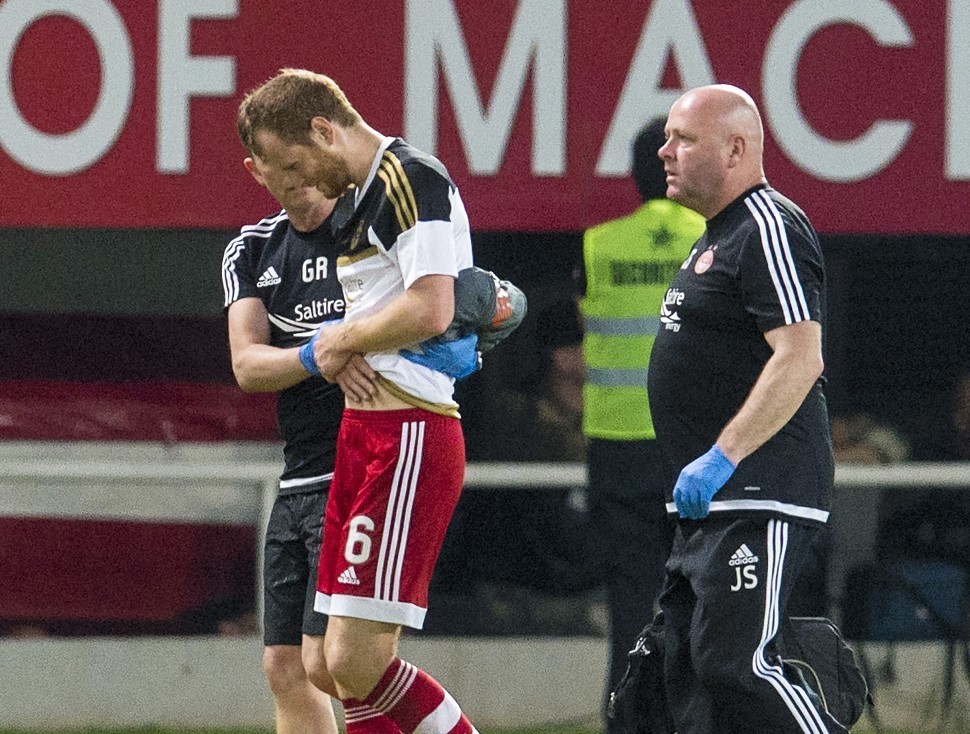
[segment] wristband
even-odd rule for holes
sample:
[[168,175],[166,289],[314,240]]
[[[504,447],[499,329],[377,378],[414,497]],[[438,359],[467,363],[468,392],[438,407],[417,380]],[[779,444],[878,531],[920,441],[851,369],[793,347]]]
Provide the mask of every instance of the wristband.
[[316,333],[310,340],[299,349],[299,357],[302,364],[309,374],[313,376],[320,376],[321,372],[315,361],[314,354],[314,348],[316,340]]

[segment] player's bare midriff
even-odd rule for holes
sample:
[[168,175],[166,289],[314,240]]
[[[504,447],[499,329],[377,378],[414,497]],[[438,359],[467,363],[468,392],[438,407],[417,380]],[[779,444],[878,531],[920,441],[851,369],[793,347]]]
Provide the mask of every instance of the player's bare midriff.
[[376,392],[370,401],[355,401],[348,395],[346,399],[346,406],[355,410],[376,411],[380,411],[395,410],[413,408],[414,406],[391,394],[383,385],[379,382],[375,384]]

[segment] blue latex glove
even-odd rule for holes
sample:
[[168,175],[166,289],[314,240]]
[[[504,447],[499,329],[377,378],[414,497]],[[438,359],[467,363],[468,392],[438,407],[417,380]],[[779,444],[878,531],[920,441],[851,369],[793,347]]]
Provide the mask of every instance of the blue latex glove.
[[684,467],[678,478],[673,491],[673,498],[680,517],[695,520],[704,518],[709,514],[711,499],[724,485],[732,475],[736,468],[716,444],[707,452]]
[[481,364],[480,356],[477,350],[478,338],[477,334],[473,333],[459,339],[444,341],[437,337],[425,341],[420,344],[420,352],[412,350],[400,350],[401,356],[408,360],[445,374],[457,380],[463,379],[478,370]]
[[315,344],[322,330],[340,323],[344,320],[340,319],[334,319],[321,323],[314,332],[309,341],[300,347],[299,354],[300,361],[309,374],[313,376],[320,376],[321,373],[314,357],[314,352]]

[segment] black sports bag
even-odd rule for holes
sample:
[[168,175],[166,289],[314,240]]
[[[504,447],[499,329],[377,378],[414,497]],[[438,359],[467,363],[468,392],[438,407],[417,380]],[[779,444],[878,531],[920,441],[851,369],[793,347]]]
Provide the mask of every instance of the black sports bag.
[[788,629],[785,636],[785,649],[780,653],[786,677],[807,690],[819,708],[848,730],[861,717],[867,703],[871,706],[873,702],[866,680],[858,665],[853,652],[834,623],[824,617],[793,617],[788,619]]
[[[787,678],[806,689],[818,708],[847,729],[861,717],[866,704],[873,705],[867,683],[856,662],[853,652],[833,622],[822,617],[792,617],[786,624],[785,647],[779,658]],[[610,697],[606,715],[617,722],[623,734],[674,734],[675,728],[669,712],[664,685],[664,623],[662,614],[657,614],[653,621],[644,628],[628,656],[627,670]]]
[[633,648],[628,654],[628,666],[623,676],[610,696],[607,711],[608,718],[615,720],[624,734],[673,734],[675,730],[667,703],[664,685],[664,622],[662,612],[658,614],[641,632]]

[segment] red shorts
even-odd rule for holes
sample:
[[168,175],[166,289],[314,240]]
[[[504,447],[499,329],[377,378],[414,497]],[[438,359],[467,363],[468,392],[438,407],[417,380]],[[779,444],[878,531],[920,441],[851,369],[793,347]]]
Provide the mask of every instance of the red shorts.
[[326,614],[394,623],[420,629],[424,624],[430,578],[464,482],[465,460],[464,440],[460,420],[415,408],[389,411],[345,410],[338,438],[336,465],[327,503],[314,609]]

